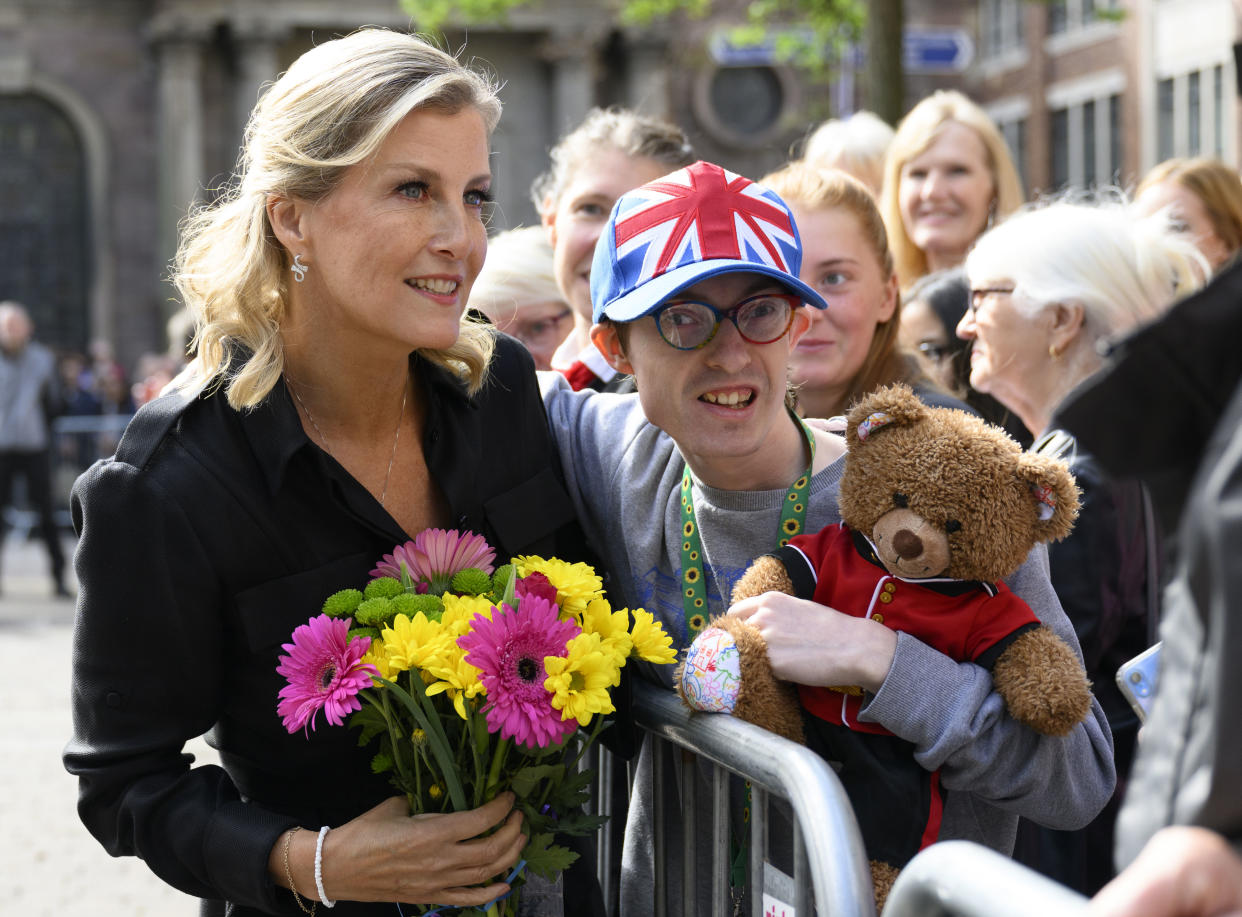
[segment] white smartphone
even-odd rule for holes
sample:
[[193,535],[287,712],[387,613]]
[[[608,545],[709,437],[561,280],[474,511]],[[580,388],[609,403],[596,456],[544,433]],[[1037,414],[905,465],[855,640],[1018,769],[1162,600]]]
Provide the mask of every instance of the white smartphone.
[[1129,702],[1139,718],[1140,723],[1145,722],[1156,694],[1159,659],[1162,643],[1158,642],[1154,645],[1121,666],[1116,675],[1116,682],[1119,689]]

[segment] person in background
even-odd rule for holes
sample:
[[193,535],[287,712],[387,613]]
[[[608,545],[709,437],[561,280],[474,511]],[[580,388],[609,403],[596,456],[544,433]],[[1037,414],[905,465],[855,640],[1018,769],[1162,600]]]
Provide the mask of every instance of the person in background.
[[889,235],[900,285],[903,290],[924,274],[961,264],[974,241],[986,229],[1018,208],[1024,200],[1021,182],[1005,140],[990,117],[962,93],[950,90],[938,90],[915,105],[899,124],[886,158],[880,206]]
[[1192,240],[1207,260],[1213,273],[1218,272],[1242,249],[1242,183],[1236,170],[1216,158],[1199,157],[1190,159],[1176,158],[1159,163],[1145,175],[1135,191],[1135,205],[1144,214],[1166,211],[1176,230]]
[[1140,483],[1112,479],[1072,437],[1051,427],[1053,412],[1066,395],[1103,366],[1100,344],[1160,315],[1172,302],[1199,286],[1203,259],[1189,241],[1170,232],[1160,219],[1136,220],[1124,200],[1065,201],[1020,211],[980,238],[965,261],[972,301],[956,332],[971,343],[971,385],[1013,410],[1036,438],[1034,449],[1066,459],[1082,491],[1082,507],[1072,535],[1048,549],[1053,586],[1077,632],[1087,671],[1112,730],[1119,788],[1104,813],[1083,831],[1059,832],[1024,823],[1014,857],[1084,894],[1095,893],[1113,874],[1111,856],[1114,820],[1134,752],[1139,721],[1113,681],[1117,668],[1153,642],[1159,583],[1159,534]]
[[988,421],[1003,428],[1026,448],[1032,444],[1032,437],[1015,415],[992,397],[976,391],[970,384],[970,343],[956,335],[957,326],[969,307],[969,285],[964,269],[960,267],[931,273],[917,280],[903,295],[899,339],[901,347],[918,355],[926,373],[949,393],[963,401]]
[[[1054,421],[1074,434],[1114,476],[1139,479],[1149,487],[1166,530],[1174,534],[1170,578],[1162,596],[1160,678],[1116,828],[1116,862],[1123,872],[1092,900],[1090,917],[1232,917],[1242,912],[1242,712],[1237,683],[1237,660],[1242,652],[1242,573],[1235,548],[1242,540],[1242,353],[1236,343],[1242,339],[1242,266],[1235,262],[1216,275],[1204,289],[1175,305],[1166,314],[1111,345],[1106,367],[1061,406]],[[1147,435],[1152,418],[1160,418],[1160,436]]]
[[[500,895],[525,843],[511,793],[469,811],[413,817],[349,729],[287,734],[276,711],[281,643],[342,584],[361,581],[385,551],[430,527],[478,532],[501,554],[569,555],[578,530],[557,464],[530,356],[520,344],[467,315],[466,304],[486,251],[485,209],[490,193],[490,138],[501,108],[492,82],[414,35],[366,29],[315,45],[264,93],[250,119],[238,172],[227,193],[185,224],[175,280],[197,326],[193,361],[167,393],[144,406],[130,423],[115,456],[95,464],[76,484],[72,500],[82,598],[77,609],[72,689],[74,731],[63,760],[79,781],[78,814],[111,855],[139,855],[161,879],[202,901],[201,914],[242,917],[315,911],[348,917],[394,914],[396,901],[464,907],[485,904]],[[566,871],[565,913],[598,914],[599,889],[572,887]],[[183,744],[207,731],[223,766],[190,766]]]
[[809,310],[810,328],[798,340],[789,360],[789,377],[801,416],[825,418],[843,414],[856,399],[884,385],[904,381],[929,405],[966,407],[943,391],[924,372],[914,356],[898,347],[901,302],[884,224],[872,197],[863,184],[842,171],[817,169],[804,162],[795,162],[759,180],[778,194],[791,208],[801,235],[803,254],[800,278],[831,305],[827,310]]
[[[0,508],[12,507],[14,483],[19,478],[24,482],[27,502],[38,518],[38,531],[46,546],[54,594],[60,598],[71,595],[64,581],[65,558],[56,523],[51,478],[51,417],[61,409],[56,361],[51,351],[33,338],[35,327],[25,307],[14,301],[0,302]],[[0,545],[9,523],[3,520],[0,524]]]
[[894,135],[893,129],[877,115],[868,111],[858,111],[843,119],[830,119],[819,125],[807,139],[800,161],[816,168],[841,170],[862,182],[877,199],[882,186],[885,155]]
[[[603,554],[616,604],[645,608],[660,620],[680,650],[712,616],[729,611],[733,586],[755,557],[773,550],[785,531],[813,531],[840,521],[837,498],[845,444],[841,438],[806,426],[786,407],[787,365],[793,348],[810,323],[805,306],[835,307],[799,277],[803,239],[788,207],[774,191],[702,161],[625,195],[615,205],[597,247],[592,275],[595,343],[617,369],[636,377],[636,394],[606,397],[571,389],[564,377],[545,372],[540,379],[562,465],[587,536]],[[940,769],[946,793],[941,836],[970,838],[1008,853],[1019,814],[1066,828],[1086,824],[1101,808],[1114,788],[1111,750],[1100,705],[1066,737],[1041,736],[1006,715],[987,672],[971,663],[959,664],[906,634],[790,596],[771,593],[732,607],[762,630],[777,677],[805,684],[860,684],[869,692],[863,715],[912,743],[921,765]],[[658,764],[650,742],[644,744],[637,763],[626,828],[621,913],[625,917],[654,913],[653,780]],[[1045,550],[1040,546],[1008,583],[1049,627],[1075,646],[1074,633],[1047,581]],[[664,229],[638,248],[624,245],[637,218],[643,226],[652,198],[668,201]],[[687,917],[711,914],[710,869],[700,860]],[[701,214],[696,245],[689,245],[676,224],[690,206]],[[678,868],[667,868],[668,913],[683,913]],[[667,755],[666,805],[677,812],[671,757]],[[666,835],[668,856],[681,860],[681,838]],[[734,227],[750,218],[750,245]],[[666,812],[665,825],[681,831],[678,817]],[[699,549],[685,548],[689,530],[700,540]],[[709,844],[698,844],[696,854],[707,857]],[[702,583],[700,598],[687,586]],[[863,186],[845,177],[869,201]]]
[[693,151],[684,133],[674,125],[624,109],[593,109],[581,124],[560,139],[551,151],[549,168],[533,182],[531,195],[554,251],[554,269],[559,290],[574,312],[573,328],[550,360],[553,368],[566,375],[574,389],[632,390],[632,384],[608,364],[591,343],[591,265],[595,246],[613,205],[621,194],[693,161]]
[[553,353],[573,328],[573,313],[560,292],[553,270],[553,253],[545,231],[540,225],[503,231],[490,239],[487,259],[472,290],[469,306],[483,312],[497,328],[521,341],[531,354],[537,370],[550,370]]

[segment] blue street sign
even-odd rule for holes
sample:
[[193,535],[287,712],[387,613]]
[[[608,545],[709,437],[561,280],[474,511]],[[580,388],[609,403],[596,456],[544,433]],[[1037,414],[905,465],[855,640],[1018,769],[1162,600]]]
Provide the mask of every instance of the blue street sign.
[[974,45],[969,33],[961,29],[906,26],[903,33],[903,67],[909,73],[961,72],[969,66],[974,57]]

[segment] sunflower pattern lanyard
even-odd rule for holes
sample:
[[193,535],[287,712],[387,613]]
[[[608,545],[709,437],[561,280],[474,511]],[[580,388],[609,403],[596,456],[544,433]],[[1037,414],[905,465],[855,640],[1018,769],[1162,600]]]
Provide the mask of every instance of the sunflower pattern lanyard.
[[[682,597],[688,644],[703,630],[707,622],[707,599],[705,569],[703,564],[701,540],[693,508],[691,475],[688,466],[684,469],[681,487],[681,512],[683,527],[683,540],[681,548],[682,574]],[[809,443],[811,459],[805,471],[789,488],[783,505],[777,547],[784,547],[791,538],[801,533],[804,527],[815,452],[815,441],[812,431],[801,419],[795,416]]]
[[[681,512],[683,525],[682,562],[682,595],[688,645],[707,624],[707,599],[701,540],[693,508],[691,475],[688,466],[684,469],[681,487]],[[814,465],[815,441],[811,430],[797,415],[792,415],[805,434],[810,450],[810,461],[805,471],[789,487],[782,509],[782,517],[778,533],[777,547],[783,547],[804,529],[810,482]],[[733,837],[733,853],[730,871],[730,884],[734,894],[734,912],[740,914],[741,892],[745,879],[745,869],[748,858],[747,840],[744,834],[742,840]],[[743,810],[743,823],[750,823],[751,788],[748,780],[745,785],[745,800]]]

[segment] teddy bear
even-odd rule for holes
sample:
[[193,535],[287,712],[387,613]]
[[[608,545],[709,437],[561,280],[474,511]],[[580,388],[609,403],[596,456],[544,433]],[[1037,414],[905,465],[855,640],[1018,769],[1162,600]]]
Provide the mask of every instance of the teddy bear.
[[[897,384],[865,396],[849,411],[839,500],[842,523],[796,537],[775,552],[758,558],[735,584],[733,602],[774,590],[802,597],[910,634],[958,661],[972,661],[988,669],[1010,715],[1041,734],[1064,736],[1088,715],[1092,694],[1080,657],[1000,581],[1017,570],[1034,545],[1064,538],[1071,530],[1079,508],[1079,493],[1066,464],[1058,460],[1025,452],[1005,432],[962,410],[925,406],[906,385]],[[810,746],[833,764],[852,802],[871,864],[879,910],[900,868],[921,848],[936,840],[944,795],[936,773],[924,770],[913,757],[914,745],[857,716],[868,700],[859,686],[792,686],[772,674],[762,638],[755,627],[728,615],[716,618],[693,642],[675,676],[678,693],[694,709],[728,712]]]

